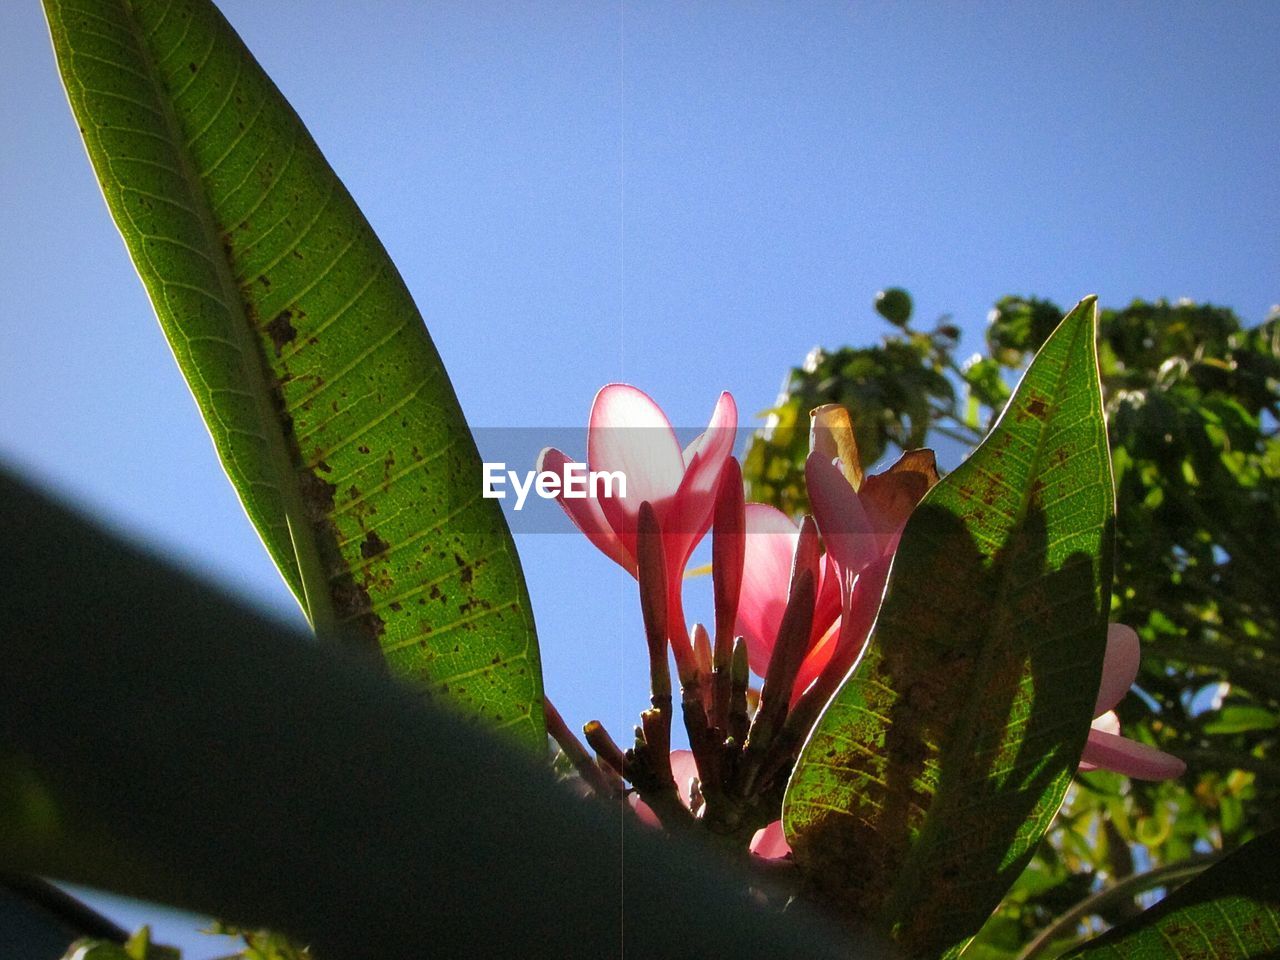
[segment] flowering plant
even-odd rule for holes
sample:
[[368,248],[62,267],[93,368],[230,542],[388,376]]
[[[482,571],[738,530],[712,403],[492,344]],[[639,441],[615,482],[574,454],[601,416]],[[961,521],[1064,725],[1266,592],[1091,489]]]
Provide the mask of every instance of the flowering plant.
[[[576,733],[544,693],[538,637],[515,543],[445,370],[399,272],[295,113],[209,0],[44,0],[58,67],[103,194],[243,507],[312,630],[304,639],[67,510],[0,469],[3,671],[0,707],[0,941],[32,956],[84,933],[71,956],[139,960],[172,955],[77,904],[44,877],[165,901],[278,933],[244,932],[246,957],[397,957],[421,954],[595,956],[833,956],[891,950],[910,957],[1005,956],[981,935],[1035,880],[1033,858],[1072,791],[1114,789],[1112,811],[1145,799],[1123,781],[1180,779],[1186,766],[1132,709],[1140,651],[1154,630],[1178,633],[1151,613],[1136,631],[1112,622],[1116,493],[1102,371],[1123,386],[1113,427],[1147,434],[1146,460],[1165,456],[1179,427],[1143,421],[1136,408],[1175,402],[1154,392],[1135,400],[1134,357],[1157,369],[1157,385],[1234,386],[1237,398],[1212,404],[1207,457],[1178,471],[1191,487],[1219,468],[1239,479],[1241,514],[1274,508],[1275,447],[1240,438],[1274,429],[1280,349],[1275,327],[1240,332],[1210,310],[1207,330],[1228,355],[1208,363],[1185,314],[1170,325],[1183,353],[1152,360],[1166,342],[1122,323],[1100,358],[1094,298],[1065,312],[1026,302],[1017,323],[996,325],[991,362],[949,367],[955,327],[913,332],[906,293],[887,290],[877,307],[905,338],[884,348],[908,364],[903,412],[863,416],[881,353],[859,353],[853,406],[796,399],[839,383],[816,354],[739,462],[736,401],[722,392],[705,431],[683,448],[660,406],[634,385],[608,384],[594,399],[587,432],[585,467],[629,481],[591,497],[568,492],[580,466],[558,449],[542,452],[539,477],[559,474],[560,505],[588,541],[635,578],[648,660],[649,702],[624,744],[593,720]],[[1279,836],[1261,834],[1136,919],[1109,908],[1108,895],[1137,907],[1125,880],[1062,914],[1073,930],[1084,909],[1122,922],[1078,955],[1271,956],[1280,945]],[[1209,633],[1220,661],[1274,693],[1265,650],[1250,660],[1222,638],[1227,618],[1258,638],[1274,635],[1265,595],[1236,603],[1229,577],[1215,571]],[[1246,748],[1237,768],[1269,776],[1275,717],[1222,712]],[[945,416],[969,430],[976,447],[944,477],[922,437]],[[1170,552],[1180,587],[1202,566],[1229,567],[1200,529]],[[709,536],[712,605],[691,618],[684,590],[692,556]],[[777,474],[760,466],[787,411],[808,439]],[[1121,860],[1141,847],[1109,821],[1073,838]],[[1155,868],[1143,890],[1198,874],[1210,853]],[[1165,467],[1117,456],[1128,491]],[[553,767],[597,799],[577,798],[547,770],[548,732],[560,749]],[[974,402],[957,416],[953,373]],[[1001,375],[1034,353],[1015,389]],[[888,439],[902,455],[873,474]],[[1253,538],[1238,537],[1241,556],[1260,556]],[[1000,414],[983,430],[980,406]]]
[[[858,663],[879,607],[896,549],[912,511],[939,479],[931,450],[910,450],[881,475],[864,472],[847,410],[832,405],[813,410],[807,476],[812,514],[798,524],[773,506],[745,502],[740,466],[730,452],[735,416],[732,398],[723,393],[707,430],[681,454],[668,420],[652,398],[630,385],[610,384],[598,392],[588,421],[588,467],[625,472],[631,495],[597,501],[558,497],[566,514],[591,542],[637,578],[650,660],[651,697],[632,746],[624,751],[597,720],[582,728],[594,759],[549,702],[550,731],[583,780],[604,798],[628,796],[643,822],[680,830],[697,823],[723,841],[766,859],[791,859],[780,816],[789,775],[821,711]],[[1080,766],[1155,780],[1179,776],[1186,766],[1166,753],[1121,736],[1113,708],[1133,683],[1138,667],[1138,638],[1131,629],[1112,623],[1108,630],[1098,696]],[[708,530],[712,536],[713,627],[684,624],[683,583],[692,549]],[[673,702],[668,654],[678,666],[681,714],[691,750],[670,750]],[[541,455],[539,468],[563,470],[571,458],[550,447]]]

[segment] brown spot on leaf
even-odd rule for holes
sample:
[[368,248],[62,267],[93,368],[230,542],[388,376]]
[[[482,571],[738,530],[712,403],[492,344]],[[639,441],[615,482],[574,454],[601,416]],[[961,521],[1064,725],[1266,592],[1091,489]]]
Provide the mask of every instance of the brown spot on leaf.
[[369,531],[360,546],[361,554],[364,559],[370,559],[386,552],[389,548],[388,544],[374,531]]
[[303,501],[308,514],[313,520],[319,520],[327,518],[332,512],[334,508],[334,495],[337,487],[309,472],[299,472],[299,480]]
[[1043,421],[1046,417],[1048,409],[1046,401],[1041,396],[1032,396],[1025,407],[1019,411],[1016,418],[1019,423],[1031,417],[1032,418]]
[[282,348],[296,338],[297,332],[291,322],[293,314],[287,309],[280,312],[265,328],[274,346],[277,358],[281,355]]

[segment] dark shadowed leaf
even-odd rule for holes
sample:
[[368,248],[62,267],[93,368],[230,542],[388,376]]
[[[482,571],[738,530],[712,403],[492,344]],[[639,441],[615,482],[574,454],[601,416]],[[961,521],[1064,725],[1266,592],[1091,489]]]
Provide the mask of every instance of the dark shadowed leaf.
[[[20,957],[24,960],[59,960],[72,942],[88,937],[107,943],[121,944],[126,938],[124,931],[54,885],[38,878],[5,875],[0,872],[0,940],[5,956]],[[6,776],[0,774],[0,809],[13,802],[15,784]]]
[[479,458],[444,368],[409,293],[387,253],[294,112],[214,6],[206,0],[49,0],[44,4],[68,97],[109,206],[234,486],[263,541],[319,633],[347,635],[368,646],[379,646],[395,671],[424,681],[449,699],[531,744],[543,743],[540,670],[532,619],[512,542],[496,502],[481,499]]
[[0,603],[3,668],[0,672],[0,871],[38,873],[191,909],[245,927],[279,929],[323,958],[490,957],[681,957],[708,930],[733,958],[886,956],[863,936],[841,937],[803,909],[768,914],[748,896],[755,879],[689,839],[659,835],[568,792],[522,749],[439,708],[343,651],[320,648],[39,496],[0,468],[0,568],[7,572]]
[[960,947],[976,931],[1020,872],[1062,801],[1089,728],[1101,671],[1111,570],[1113,496],[1095,348],[1095,304],[1089,297],[1070,312],[1038,354],[991,434],[960,467],[933,488],[907,524],[865,660],[832,700],[797,762],[784,803],[784,827],[813,892],[840,911],[891,932],[913,955],[931,956]]

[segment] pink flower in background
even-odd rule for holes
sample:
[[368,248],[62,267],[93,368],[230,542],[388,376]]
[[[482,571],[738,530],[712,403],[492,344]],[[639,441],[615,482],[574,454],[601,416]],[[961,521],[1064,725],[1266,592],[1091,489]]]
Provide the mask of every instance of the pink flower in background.
[[1173,779],[1182,775],[1187,767],[1183,761],[1158,749],[1120,735],[1119,719],[1112,708],[1124,697],[1136,679],[1140,658],[1140,644],[1136,632],[1126,625],[1109,624],[1102,679],[1095,707],[1095,716],[1081,760],[1080,771],[1104,769],[1138,779],[1151,780]]
[[[682,450],[667,416],[646,393],[628,384],[608,384],[596,394],[589,417],[586,464],[589,471],[619,471],[626,477],[626,496],[601,498],[557,498],[574,524],[603,552],[635,576],[637,519],[642,501],[651,503],[660,527],[668,586],[668,635],[679,657],[689,643],[681,599],[682,579],[690,554],[709,528],[714,500],[722,470],[731,453],[737,430],[737,409],[731,394],[722,392],[714,409],[707,430]],[[555,448],[546,448],[540,456],[538,468],[561,474],[570,458]]]

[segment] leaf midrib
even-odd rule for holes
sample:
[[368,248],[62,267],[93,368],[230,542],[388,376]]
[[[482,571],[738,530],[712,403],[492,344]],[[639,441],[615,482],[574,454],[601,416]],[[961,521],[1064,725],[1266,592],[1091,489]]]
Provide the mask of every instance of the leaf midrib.
[[[287,446],[281,422],[276,416],[262,353],[229,263],[223,254],[204,182],[193,167],[182,124],[173,109],[173,99],[164,86],[149,42],[141,30],[131,0],[124,0],[126,26],[136,45],[158,105],[158,115],[176,155],[180,176],[188,187],[194,215],[204,236],[205,251],[215,251],[208,259],[217,278],[223,306],[227,309],[241,363],[241,371],[254,401],[269,459],[276,475],[303,598],[297,598],[315,633],[322,637],[336,637],[337,618],[315,538],[314,529],[307,515],[294,461]],[[248,512],[242,495],[238,495],[242,508]],[[130,260],[146,286],[136,262]],[[262,539],[257,524],[250,524]],[[214,119],[222,108],[221,104],[212,115]]]
[[[908,849],[904,864],[879,913],[879,919],[885,929],[891,929],[912,905],[915,889],[929,860],[925,853],[933,848],[938,833],[948,825],[946,814],[958,788],[941,789],[935,794],[919,838]],[[965,704],[961,722],[955,726],[955,733],[941,753],[953,753],[959,745],[970,746],[976,734],[975,712],[978,708],[978,697],[969,697]],[[1037,476],[1045,448],[1050,420],[1066,401],[1059,399],[1052,406],[1039,429],[1034,453],[1027,467],[1027,477]],[[1079,336],[1093,333],[1092,318],[1080,324],[1076,336],[1063,349],[1063,360],[1058,368],[1053,396],[1059,397]],[[976,676],[987,676],[994,654],[992,642],[986,642],[980,651],[975,669]],[[998,623],[1003,625],[1007,616],[1006,592],[1009,580],[1003,576],[997,596]],[[1010,525],[1014,530],[1025,521],[1032,499],[1028,488]],[[1085,298],[1071,313],[1093,309],[1094,298]],[[1010,405],[988,433],[993,435],[1005,417],[1016,413]],[[988,629],[988,638],[997,634],[996,630]],[[970,756],[966,749],[962,755]]]

